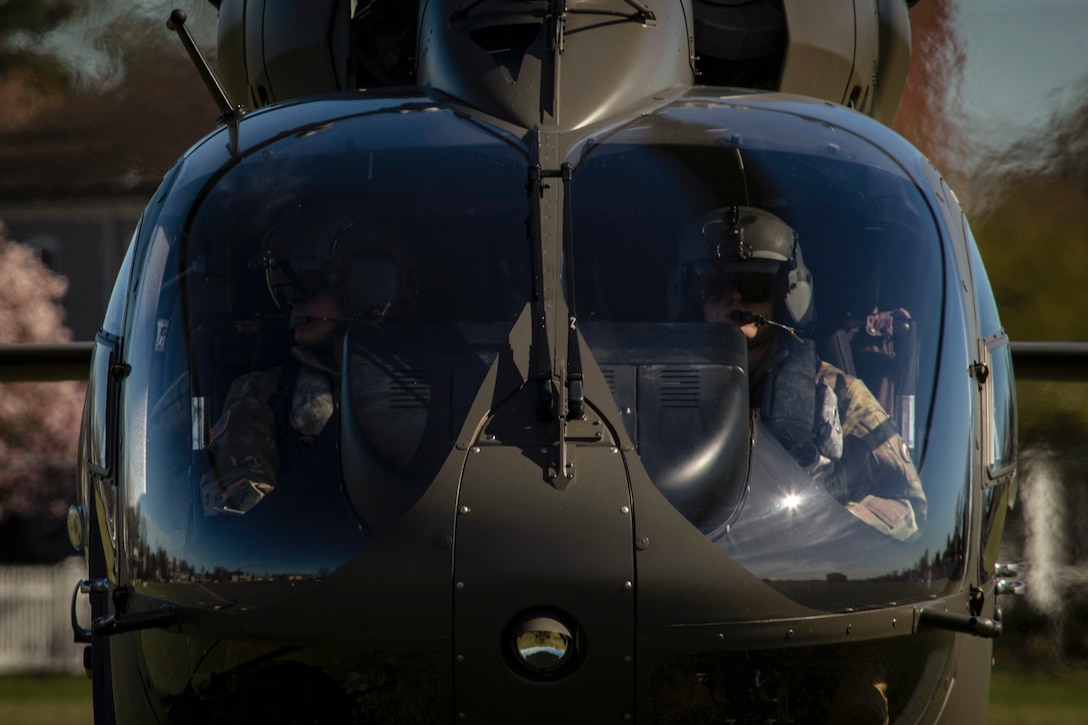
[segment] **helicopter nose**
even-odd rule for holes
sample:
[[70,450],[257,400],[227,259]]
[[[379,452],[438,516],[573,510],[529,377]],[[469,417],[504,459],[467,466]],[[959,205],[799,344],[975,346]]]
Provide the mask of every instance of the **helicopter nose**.
[[[587,721],[619,721],[634,714],[634,555],[630,493],[622,456],[614,444],[580,446],[570,469],[560,465],[561,446],[476,445],[470,451],[461,480],[456,531],[453,600],[454,696],[457,716],[495,722],[526,711],[526,703],[540,700],[546,687],[549,700],[591,703]],[[528,721],[552,722],[556,713],[527,713]],[[572,477],[541,473],[573,470]],[[495,439],[505,438],[500,424]]]

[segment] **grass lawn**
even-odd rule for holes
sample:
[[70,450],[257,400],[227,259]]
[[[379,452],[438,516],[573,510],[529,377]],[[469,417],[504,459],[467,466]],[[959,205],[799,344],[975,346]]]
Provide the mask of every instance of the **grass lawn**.
[[[1079,725],[1088,721],[1088,668],[1020,669],[998,666],[993,672],[987,725]],[[0,677],[0,723],[16,725],[92,725],[91,682],[87,677],[80,676],[30,676]]]
[[991,681],[989,715],[987,721],[988,725],[1069,725],[1088,722],[1088,668],[1080,667],[1019,669],[999,666],[994,669]]
[[92,688],[90,679],[83,675],[64,676],[60,675],[36,676],[23,676],[0,677],[0,723],[15,725],[89,725],[93,724],[92,703]]

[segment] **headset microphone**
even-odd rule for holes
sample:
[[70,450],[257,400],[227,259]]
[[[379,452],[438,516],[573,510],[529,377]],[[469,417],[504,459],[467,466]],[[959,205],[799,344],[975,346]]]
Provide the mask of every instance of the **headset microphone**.
[[794,338],[803,343],[803,339],[797,334],[795,329],[783,324],[746,310],[735,310],[730,313],[729,317],[734,321],[743,324],[754,323],[758,326],[768,325],[774,327],[784,330],[791,334]]
[[391,307],[391,303],[387,303],[383,306],[373,308],[369,314],[346,317],[318,316],[309,316],[305,315],[289,317],[288,328],[293,329],[314,323],[328,321],[353,325],[363,323],[376,323],[385,319]]
[[317,316],[297,316],[291,317],[288,324],[289,328],[293,329],[314,323],[327,321],[349,323],[359,322],[359,318],[355,317],[339,317]]

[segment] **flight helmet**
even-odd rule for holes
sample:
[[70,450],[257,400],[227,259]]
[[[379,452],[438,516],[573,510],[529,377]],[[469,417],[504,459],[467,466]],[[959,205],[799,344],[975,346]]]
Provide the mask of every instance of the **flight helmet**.
[[321,291],[330,290],[345,316],[359,319],[385,316],[407,297],[410,286],[407,270],[399,251],[387,242],[387,235],[376,223],[351,218],[348,214],[321,208],[300,207],[291,208],[265,235],[251,265],[263,270],[269,292],[278,307],[283,309],[306,301]]
[[796,231],[773,213],[754,207],[733,205],[708,214],[682,231],[678,258],[681,286],[687,299],[694,303],[715,302],[730,288],[737,285],[743,297],[775,299],[777,320],[794,328],[806,329],[814,319],[812,276],[804,262]]

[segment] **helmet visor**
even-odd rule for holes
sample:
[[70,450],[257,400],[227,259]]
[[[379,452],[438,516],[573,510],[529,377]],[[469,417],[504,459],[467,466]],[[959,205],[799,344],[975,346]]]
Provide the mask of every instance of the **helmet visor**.
[[300,304],[311,298],[322,290],[329,287],[320,270],[309,268],[302,265],[297,266],[288,262],[284,262],[266,269],[266,280],[269,291],[278,307],[293,306]]
[[780,263],[772,261],[753,260],[744,264],[742,269],[737,265],[722,265],[709,260],[698,260],[685,265],[685,287],[696,292],[703,303],[714,304],[726,297],[738,293],[743,301],[750,303],[766,302],[774,298],[778,287]]

